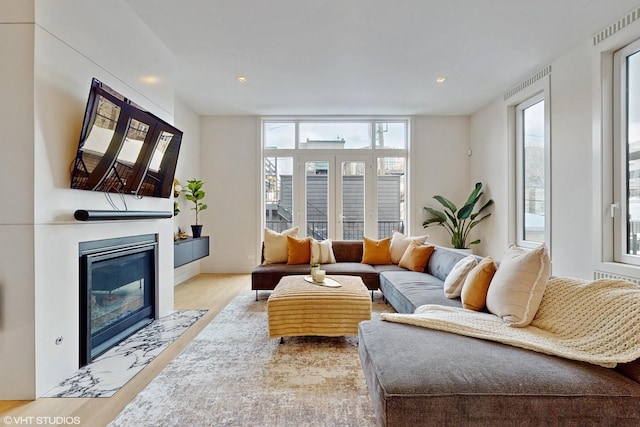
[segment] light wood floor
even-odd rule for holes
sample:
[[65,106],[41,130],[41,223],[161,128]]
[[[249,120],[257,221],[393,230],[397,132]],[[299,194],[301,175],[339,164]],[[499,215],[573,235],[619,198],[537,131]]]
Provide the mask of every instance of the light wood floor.
[[[208,309],[208,312],[111,398],[41,398],[34,401],[0,401],[0,421],[4,416],[21,417],[79,417],[81,426],[104,426],[114,419],[133,398],[172,360],[183,350],[186,346],[232,299],[241,292],[250,290],[250,274],[202,274],[176,286],[174,302],[175,309]],[[25,424],[36,425],[36,421]]]

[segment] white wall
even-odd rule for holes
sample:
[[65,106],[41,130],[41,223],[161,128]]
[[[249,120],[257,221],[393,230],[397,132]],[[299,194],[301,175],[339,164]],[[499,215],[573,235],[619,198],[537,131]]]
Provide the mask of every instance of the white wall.
[[[3,95],[0,105],[0,116],[9,121],[2,128],[8,138],[2,138],[3,150],[0,171],[3,184],[12,189],[10,203],[0,210],[0,237],[3,242],[0,259],[0,339],[2,343],[0,371],[0,399],[34,399],[78,369],[78,242],[140,234],[157,234],[159,239],[157,296],[158,314],[163,315],[173,310],[173,220],[123,221],[108,223],[79,223],[72,218],[75,209],[111,209],[103,194],[69,189],[71,163],[74,157],[91,80],[95,76],[140,105],[168,121],[173,119],[173,85],[169,77],[174,67],[174,57],[137,18],[123,1],[96,3],[77,0],[38,1],[24,7],[35,11],[35,24],[0,25],[0,51],[11,60],[0,63],[0,83]],[[172,210],[171,199],[137,198],[127,196],[126,201],[129,210]],[[145,83],[142,77],[153,73],[159,78],[155,84]],[[54,344],[57,336],[64,337],[61,345]],[[19,14],[21,23],[30,21]],[[136,49],[122,49],[135,43]]]
[[35,346],[34,266],[33,191],[34,186],[33,165],[33,78],[34,26],[33,5],[28,2],[5,2],[0,2],[0,16],[4,17],[0,29],[0,81],[0,122],[3,135],[0,139],[0,181],[5,189],[10,189],[0,201],[0,362],[0,399],[32,397],[35,389]]
[[[592,40],[588,40],[551,63],[550,88],[551,129],[551,204],[552,209],[551,250],[554,275],[578,277],[589,279],[593,277],[594,267],[600,264],[602,249],[607,243],[602,240],[602,213],[608,202],[602,198],[601,190],[611,184],[602,183],[603,164],[600,155],[602,140],[600,121],[601,102],[600,83],[601,52],[618,48],[640,36],[640,23],[636,22],[625,28],[601,46],[593,46]],[[471,179],[486,182],[496,203],[494,209],[495,221],[487,230],[492,236],[483,247],[487,254],[500,258],[507,245],[515,241],[515,218],[513,214],[515,191],[513,169],[513,141],[509,135],[508,107],[519,95],[515,95],[505,101],[501,96],[471,116],[471,143],[474,153],[471,162]],[[550,64],[539,64],[541,69]],[[629,275],[639,274],[627,271]]]
[[[187,186],[187,180],[200,177],[201,160],[200,151],[200,117],[181,100],[176,99],[174,106],[175,112],[174,118],[176,127],[183,131],[183,137],[175,177],[183,186]],[[175,199],[179,203],[180,213],[173,218],[173,232],[177,234],[180,229],[191,235],[190,225],[194,223],[194,212],[190,208],[194,205],[185,199],[184,192]],[[201,261],[196,261],[174,269],[174,284],[178,284],[200,273],[201,269]]]
[[205,182],[207,210],[202,212],[203,235],[209,235],[211,255],[201,261],[201,269],[206,272],[248,272],[259,263],[258,255],[261,231],[259,227],[260,210],[259,183],[259,169],[258,119],[253,116],[208,116],[201,119],[201,179]]
[[591,213],[593,193],[591,166],[591,105],[590,40],[584,43],[552,64],[551,89],[551,147],[552,199],[551,212],[552,224],[551,251],[554,275],[592,278],[591,257],[592,248],[595,242],[591,230]]
[[507,132],[506,110],[501,101],[496,101],[486,106],[471,117],[470,133],[472,154],[470,161],[470,182],[482,182],[485,187],[485,192],[488,197],[494,200],[494,204],[490,211],[492,216],[476,228],[481,228],[482,240],[475,253],[492,256],[496,259],[500,259],[509,240],[508,232],[509,216],[509,204],[513,201],[510,197],[510,183],[509,164],[510,152],[506,144]]
[[[71,69],[75,62],[68,64],[67,69],[75,76],[79,77],[94,69],[99,69],[111,77],[105,82],[124,95],[131,95],[133,101],[169,122],[172,122],[174,98],[173,80],[175,58],[173,54],[137,16],[124,0],[114,0],[106,2],[88,2],[84,0],[35,0],[35,11],[36,23],[61,41],[74,49],[79,58],[87,58],[92,64],[92,69]],[[67,79],[66,73],[57,76],[63,80]],[[84,77],[92,77],[90,73]]]
[[470,158],[467,153],[470,147],[470,122],[468,117],[444,117],[418,116],[413,119],[413,132],[410,167],[410,223],[409,233],[413,235],[429,234],[429,242],[451,247],[449,236],[442,227],[431,226],[424,230],[422,223],[429,217],[422,209],[426,206],[441,210],[442,206],[432,196],[441,195],[447,198],[459,207],[465,202],[472,189],[469,172]]

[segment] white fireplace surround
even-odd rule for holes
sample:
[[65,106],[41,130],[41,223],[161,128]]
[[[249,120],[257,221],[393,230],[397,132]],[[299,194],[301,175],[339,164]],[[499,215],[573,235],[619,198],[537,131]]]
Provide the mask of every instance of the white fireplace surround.
[[[78,245],[80,241],[99,240],[141,234],[158,234],[158,245],[157,280],[155,288],[157,317],[161,317],[170,313],[173,309],[173,244],[171,220],[158,220],[154,221],[136,221],[108,223],[76,224],[37,227],[36,240],[41,242],[37,245],[35,261],[36,281],[45,285],[36,287],[35,329],[36,333],[36,386],[38,397],[75,372],[79,365],[79,269]],[[56,344],[57,337],[62,337],[62,344]],[[50,247],[51,251],[41,250]]]

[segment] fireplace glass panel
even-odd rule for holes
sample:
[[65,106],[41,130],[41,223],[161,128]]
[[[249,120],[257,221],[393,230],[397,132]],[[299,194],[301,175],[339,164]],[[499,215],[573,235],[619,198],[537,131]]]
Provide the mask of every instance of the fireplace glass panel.
[[149,264],[144,253],[100,263],[96,267],[94,264],[91,294],[91,333],[94,335],[145,307],[145,279],[144,268]]
[[154,305],[156,242],[141,242],[137,239],[128,245],[116,240],[117,246],[95,247],[96,242],[87,242],[90,247],[84,252],[81,247],[81,300],[80,313],[81,319],[80,366],[86,364],[150,322],[154,317]]

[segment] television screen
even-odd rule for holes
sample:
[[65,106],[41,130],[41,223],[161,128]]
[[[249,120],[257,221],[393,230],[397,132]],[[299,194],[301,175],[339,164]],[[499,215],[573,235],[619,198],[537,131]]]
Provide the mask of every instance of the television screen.
[[71,176],[71,188],[78,189],[145,196],[169,198],[172,193],[173,182],[182,136],[182,132],[154,115],[146,111],[108,86],[93,78],[82,127],[78,149]]

